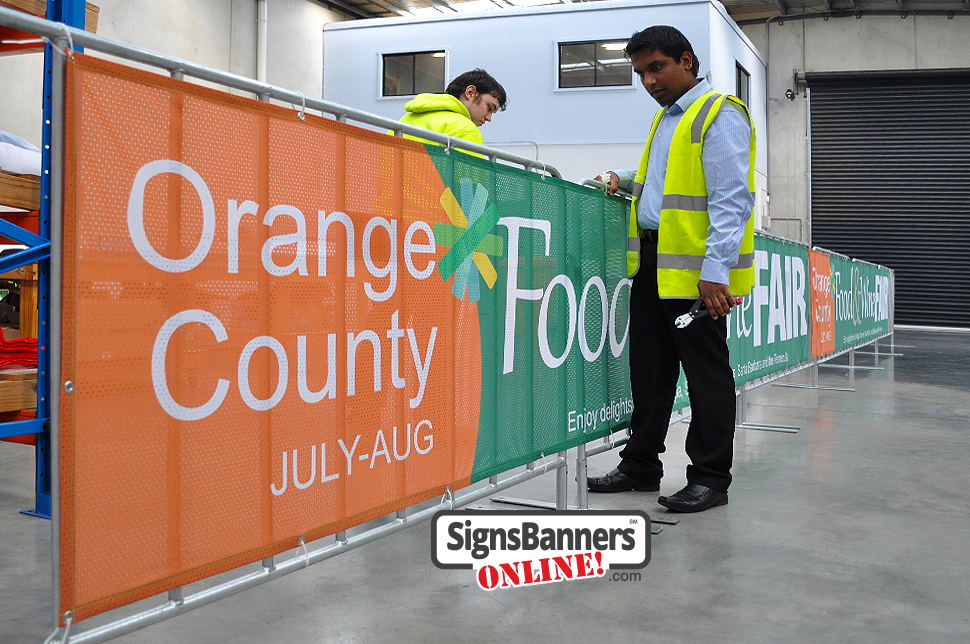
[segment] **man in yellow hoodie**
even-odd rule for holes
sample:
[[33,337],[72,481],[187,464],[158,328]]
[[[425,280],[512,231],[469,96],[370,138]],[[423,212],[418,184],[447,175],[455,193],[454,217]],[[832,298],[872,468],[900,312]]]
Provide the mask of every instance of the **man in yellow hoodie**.
[[[456,138],[482,145],[483,139],[478,129],[498,111],[505,109],[507,98],[504,88],[483,69],[474,69],[460,75],[450,82],[444,94],[421,93],[405,105],[406,113],[399,122],[424,128]],[[423,141],[420,137],[405,135],[406,138]]]

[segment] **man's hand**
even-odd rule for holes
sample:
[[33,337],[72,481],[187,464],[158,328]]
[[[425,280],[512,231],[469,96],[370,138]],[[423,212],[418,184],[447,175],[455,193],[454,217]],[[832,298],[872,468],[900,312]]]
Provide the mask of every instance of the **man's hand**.
[[619,187],[618,183],[619,179],[617,174],[611,171],[607,171],[594,178],[596,180],[606,184],[606,193],[612,196],[615,194]]
[[698,284],[699,295],[713,319],[730,314],[731,308],[737,305],[736,299],[732,296],[729,286],[725,284],[718,283],[701,280]]

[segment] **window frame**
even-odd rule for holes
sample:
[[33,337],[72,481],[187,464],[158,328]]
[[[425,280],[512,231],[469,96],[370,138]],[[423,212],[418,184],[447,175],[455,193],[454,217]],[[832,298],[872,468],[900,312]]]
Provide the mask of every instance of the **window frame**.
[[[735,97],[742,101],[745,105],[750,107],[751,83],[751,75],[743,65],[736,60],[736,68]],[[743,78],[744,96],[740,96]]]
[[[583,40],[555,41],[553,45],[554,74],[553,85],[553,92],[600,91],[635,90],[636,84],[632,67],[632,62],[629,62],[630,68],[630,75],[629,84],[621,85],[593,85],[566,87],[561,87],[562,73],[562,67],[561,54],[563,45],[576,45],[593,44],[594,52],[598,52],[598,46],[607,43],[625,43],[629,40],[629,36],[620,36],[618,37],[607,37]],[[594,80],[596,72],[594,60]]]
[[[377,97],[378,101],[389,100],[409,100],[415,97],[417,93],[384,95],[385,79],[385,65],[386,57],[412,56],[412,62],[414,56],[425,54],[443,54],[444,66],[441,89],[434,93],[443,93],[447,87],[449,70],[450,50],[446,47],[424,49],[417,51],[389,51],[377,53]],[[416,66],[412,64],[412,70],[416,70]],[[412,77],[412,83],[416,80]]]

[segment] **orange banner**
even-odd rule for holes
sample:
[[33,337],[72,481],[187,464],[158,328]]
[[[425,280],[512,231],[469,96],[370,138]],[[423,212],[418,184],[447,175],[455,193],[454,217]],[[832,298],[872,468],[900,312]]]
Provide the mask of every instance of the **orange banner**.
[[448,249],[435,244],[434,225],[452,223],[441,202],[446,189],[423,146],[366,130],[262,103],[75,54],[68,68],[62,378],[69,383],[61,403],[61,612],[73,611],[75,621],[297,546],[466,484],[471,477],[482,388],[477,304],[455,298],[434,269]]
[[811,275],[811,303],[812,357],[821,357],[835,352],[835,305],[832,290],[829,255],[809,248],[809,259]]

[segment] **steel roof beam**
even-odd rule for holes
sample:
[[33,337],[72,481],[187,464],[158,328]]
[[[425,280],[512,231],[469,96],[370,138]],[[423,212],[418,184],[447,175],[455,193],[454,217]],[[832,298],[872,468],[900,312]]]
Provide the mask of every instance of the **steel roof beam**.
[[317,0],[319,4],[341,11],[356,18],[363,19],[371,18],[374,17],[359,8],[341,1],[342,0]]
[[412,15],[409,9],[405,6],[383,0],[367,0],[368,2],[381,7],[386,10],[399,16]]

